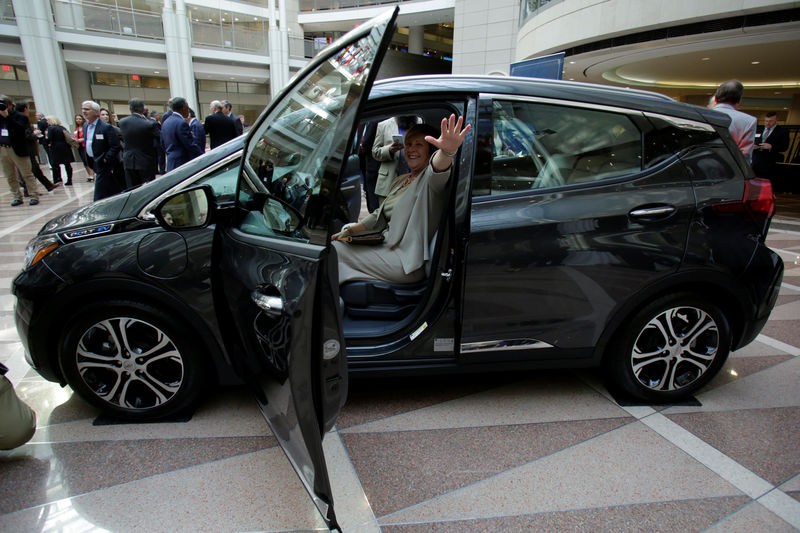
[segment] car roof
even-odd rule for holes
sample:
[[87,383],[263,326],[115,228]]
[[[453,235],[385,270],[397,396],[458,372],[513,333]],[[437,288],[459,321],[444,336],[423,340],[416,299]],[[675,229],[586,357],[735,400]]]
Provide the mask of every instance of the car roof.
[[595,104],[658,113],[711,123],[725,127],[729,121],[728,116],[696,106],[677,102],[671,98],[658,93],[649,91],[571,81],[531,78],[477,75],[422,75],[379,80],[374,85],[370,94],[370,100],[417,94],[452,94],[457,93],[474,94],[483,93],[538,97]]

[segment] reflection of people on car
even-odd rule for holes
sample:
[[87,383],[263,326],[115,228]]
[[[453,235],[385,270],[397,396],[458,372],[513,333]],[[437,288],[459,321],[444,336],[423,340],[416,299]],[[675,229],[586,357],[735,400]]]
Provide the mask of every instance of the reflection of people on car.
[[[429,243],[436,230],[445,201],[445,190],[454,157],[472,125],[463,126],[463,117],[456,118],[454,114],[442,120],[440,133],[432,126],[423,124],[415,125],[408,130],[404,139],[405,157],[411,172],[397,177],[388,195],[379,208],[358,222],[346,225],[342,231],[332,236],[339,260],[339,283],[355,280],[373,279],[403,283],[419,281],[425,277],[424,263],[429,259]],[[371,231],[382,231],[386,239],[380,246],[363,246],[351,245],[340,241],[348,236]]]

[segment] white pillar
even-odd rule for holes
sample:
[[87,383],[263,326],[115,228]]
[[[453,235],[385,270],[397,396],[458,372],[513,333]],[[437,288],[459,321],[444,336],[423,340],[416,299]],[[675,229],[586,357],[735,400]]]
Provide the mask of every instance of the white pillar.
[[170,96],[183,96],[192,108],[197,112],[197,99],[194,80],[190,47],[190,32],[188,28],[189,21],[186,15],[184,0],[177,0],[177,8],[173,11],[172,0],[165,0],[162,15],[167,64],[170,86]]
[[62,123],[72,124],[73,113],[69,82],[61,49],[56,39],[50,3],[26,0],[12,0],[22,48],[24,54],[34,100],[37,111],[58,116]]
[[408,41],[408,52],[414,54],[422,55],[424,51],[424,26],[414,26],[409,28]]
[[278,18],[275,6],[275,0],[268,0],[269,18],[269,54],[270,62],[269,66],[270,78],[270,91],[273,99],[288,82],[289,78],[288,49],[288,34],[285,27],[285,15],[286,11],[284,1],[281,1],[280,13],[281,11],[280,28],[278,25]]

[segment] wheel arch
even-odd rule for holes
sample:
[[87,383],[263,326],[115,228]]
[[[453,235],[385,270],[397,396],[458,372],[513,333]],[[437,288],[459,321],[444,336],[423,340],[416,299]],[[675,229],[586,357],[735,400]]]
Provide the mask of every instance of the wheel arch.
[[736,289],[736,279],[729,275],[719,272],[680,272],[646,288],[616,310],[595,347],[593,354],[593,363],[600,366],[608,355],[608,350],[627,322],[650,302],[667,295],[682,292],[697,294],[708,300],[719,308],[727,320],[732,342],[732,349],[739,344],[745,330],[747,299],[746,295]]
[[[197,312],[174,297],[168,292],[148,284],[134,280],[102,279],[93,279],[71,285],[65,289],[55,303],[47,309],[45,318],[40,325],[40,331],[57,333],[45,336],[46,344],[44,348],[48,356],[50,365],[62,385],[67,384],[61,365],[61,350],[70,319],[80,307],[111,300],[139,302],[165,311],[174,317],[175,321],[198,338],[203,349],[200,355],[215,367],[213,374],[209,372],[208,377],[216,382],[227,382],[231,373],[226,353],[206,322]],[[60,319],[67,316],[67,320]]]

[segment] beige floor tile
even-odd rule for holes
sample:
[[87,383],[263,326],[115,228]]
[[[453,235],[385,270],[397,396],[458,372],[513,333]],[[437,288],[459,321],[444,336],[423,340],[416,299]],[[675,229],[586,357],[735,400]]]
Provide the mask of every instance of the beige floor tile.
[[274,448],[161,475],[71,498],[4,516],[3,531],[61,531],[166,532],[187,531],[198,532],[324,529],[324,523],[282,451]]
[[468,396],[377,421],[346,429],[342,433],[357,432],[392,431],[536,423],[557,421],[625,417],[627,413],[576,378],[568,375],[554,377],[546,382],[534,378]]
[[760,533],[786,533],[798,531],[755,501],[741,510],[727,517],[705,531],[705,533],[757,532]]
[[381,518],[381,524],[512,515],[551,511],[578,509],[722,496],[742,495],[739,491],[641,424],[635,423],[484,481]]

